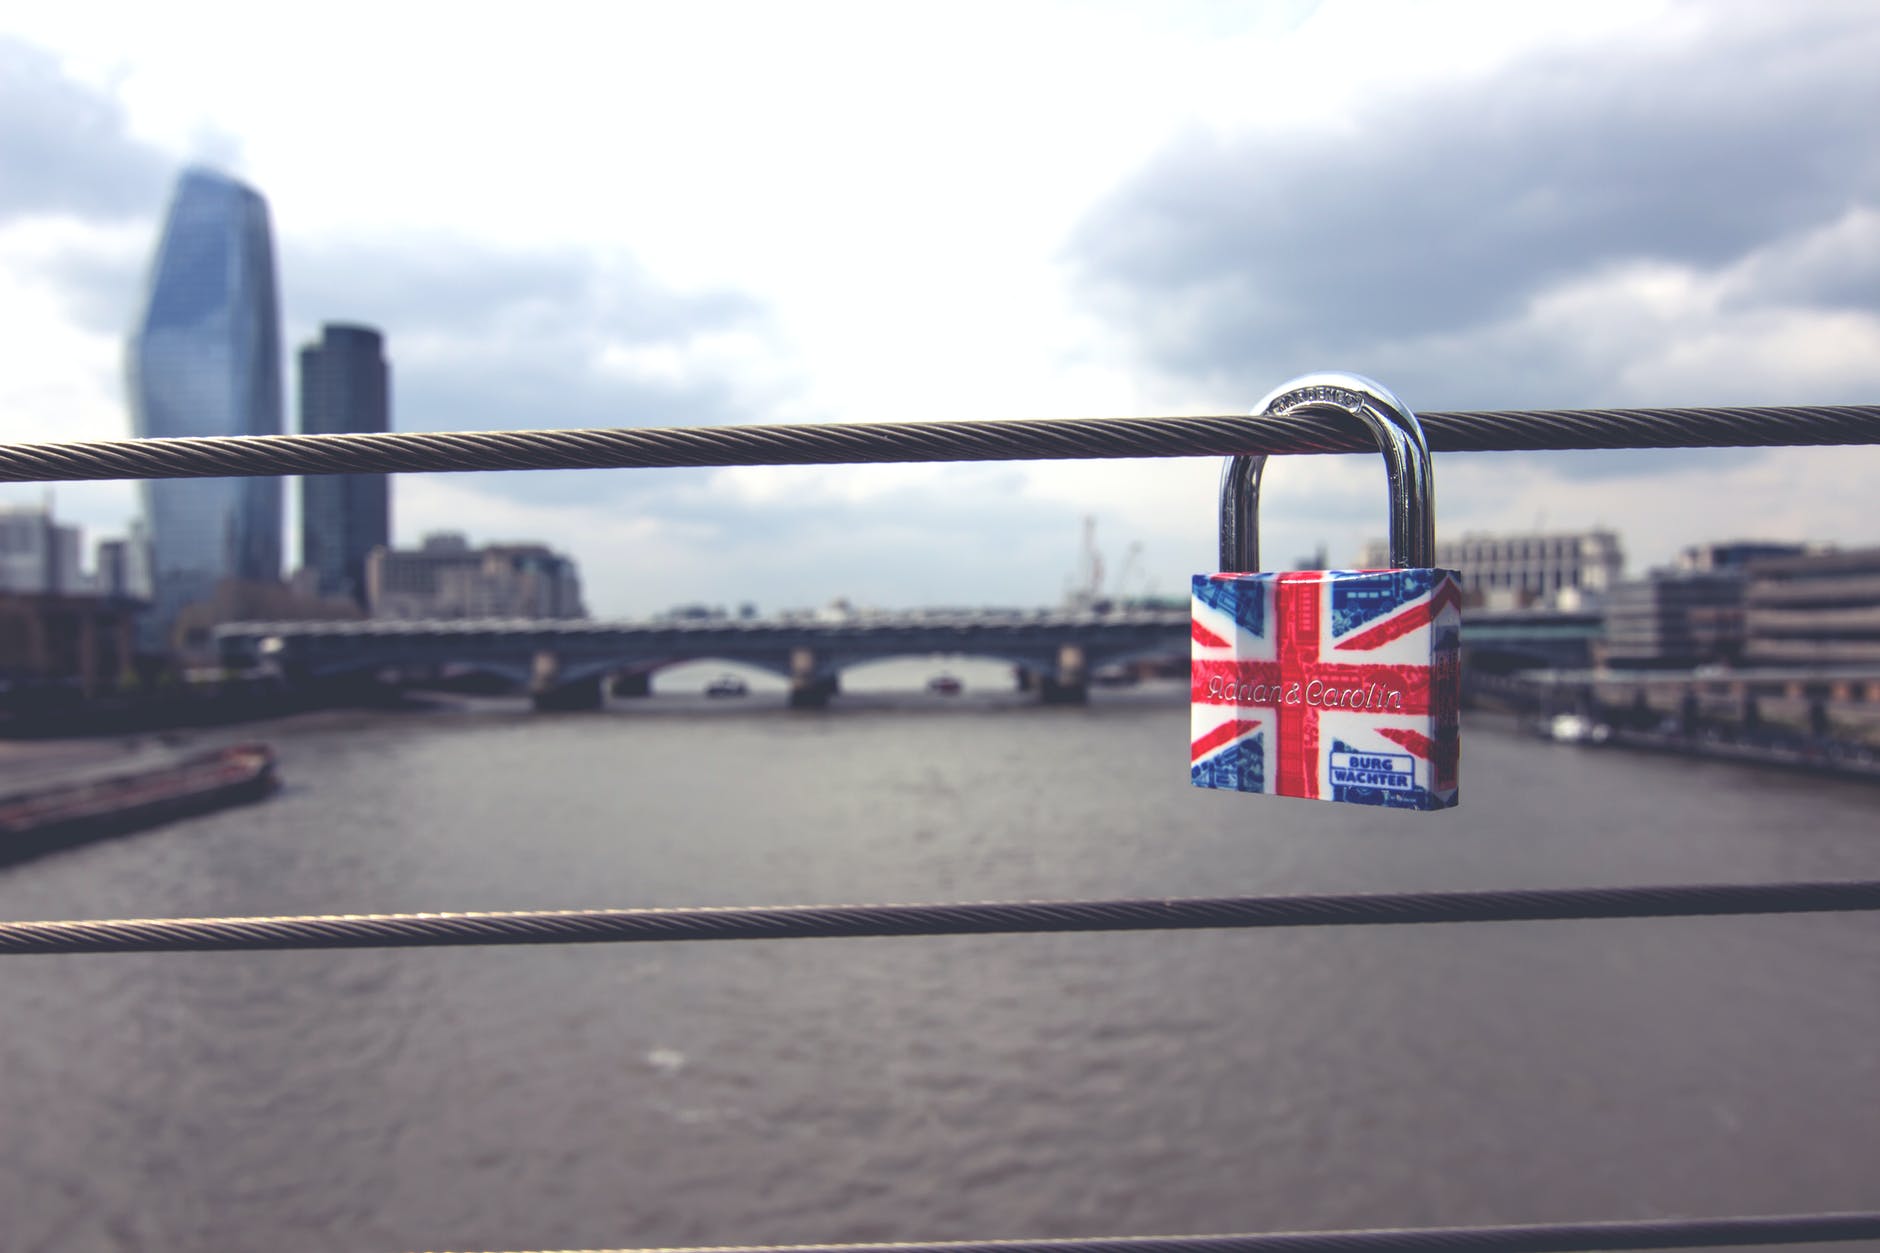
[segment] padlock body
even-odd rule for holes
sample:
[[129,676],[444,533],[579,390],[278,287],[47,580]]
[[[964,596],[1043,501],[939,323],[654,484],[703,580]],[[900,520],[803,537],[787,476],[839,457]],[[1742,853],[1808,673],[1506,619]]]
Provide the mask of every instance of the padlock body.
[[1197,786],[1417,810],[1444,809],[1458,804],[1460,583],[1453,570],[1411,569],[1196,575],[1193,580],[1191,779]]

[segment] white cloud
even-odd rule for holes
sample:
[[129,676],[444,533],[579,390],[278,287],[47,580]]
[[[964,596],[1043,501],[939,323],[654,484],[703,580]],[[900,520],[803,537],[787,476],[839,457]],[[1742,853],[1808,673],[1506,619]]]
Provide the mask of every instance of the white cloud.
[[0,419],[8,440],[30,442],[121,438],[129,434],[123,389],[124,341],[89,325],[75,305],[74,291],[60,279],[62,268],[74,258],[109,266],[124,260],[127,233],[66,218],[37,218],[0,227],[0,342],[6,345],[5,380],[0,385]]

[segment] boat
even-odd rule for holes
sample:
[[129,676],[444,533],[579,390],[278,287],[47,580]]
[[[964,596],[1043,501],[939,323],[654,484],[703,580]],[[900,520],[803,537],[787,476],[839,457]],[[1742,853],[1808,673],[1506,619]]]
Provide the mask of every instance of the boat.
[[712,698],[738,698],[748,695],[748,687],[742,679],[732,675],[725,675],[712,680],[705,688],[706,696]]
[[944,696],[954,696],[960,694],[963,689],[963,685],[959,679],[951,675],[943,674],[929,680],[927,685],[928,691],[934,694]]
[[0,799],[0,862],[10,861],[232,805],[259,800],[278,787],[273,749],[262,743],[242,743],[201,753],[156,765],[32,790]]
[[1546,737],[1558,743],[1589,745],[1603,745],[1612,738],[1612,728],[1606,724],[1576,713],[1562,713],[1556,715],[1543,726],[1542,732]]

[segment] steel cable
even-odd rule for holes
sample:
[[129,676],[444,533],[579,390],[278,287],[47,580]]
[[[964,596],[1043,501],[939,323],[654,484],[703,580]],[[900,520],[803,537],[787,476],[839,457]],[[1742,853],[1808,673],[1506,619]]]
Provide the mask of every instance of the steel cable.
[[0,954],[264,950],[1042,933],[1383,925],[1805,913],[1880,910],[1880,880],[1781,884],[1693,885],[1544,890],[1181,899],[484,912],[0,922]]
[[[499,470],[1071,459],[1375,452],[1374,443],[1358,419],[1300,414],[1257,419],[1229,416],[748,426],[658,427],[470,432],[206,437],[0,446],[0,482]],[[1880,444],[1880,405],[1442,412],[1419,415],[1432,450],[1488,451]]]
[[1880,1212],[1845,1212],[1821,1214],[1482,1227],[1357,1230],[1237,1235],[981,1241],[973,1242],[627,1248],[604,1250],[562,1250],[558,1253],[1434,1253],[1465,1248],[1482,1253],[1566,1253],[1577,1250],[1632,1250],[1880,1240]]

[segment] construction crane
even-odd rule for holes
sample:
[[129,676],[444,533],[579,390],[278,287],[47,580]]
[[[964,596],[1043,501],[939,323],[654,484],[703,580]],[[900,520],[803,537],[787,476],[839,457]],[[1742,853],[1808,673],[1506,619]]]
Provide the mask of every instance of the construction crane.
[[1140,592],[1132,587],[1131,576],[1140,572],[1140,568],[1143,546],[1140,541],[1132,541],[1127,550],[1115,582],[1115,597],[1126,604],[1134,597],[1146,596],[1148,592],[1146,578]]
[[[1096,541],[1096,516],[1087,514],[1083,520],[1083,540],[1077,572],[1067,588],[1066,602],[1072,607],[1103,610],[1112,602],[1104,595],[1105,563]],[[1135,540],[1127,549],[1114,586],[1116,600],[1125,600],[1131,593],[1131,578],[1139,572],[1143,545]]]

